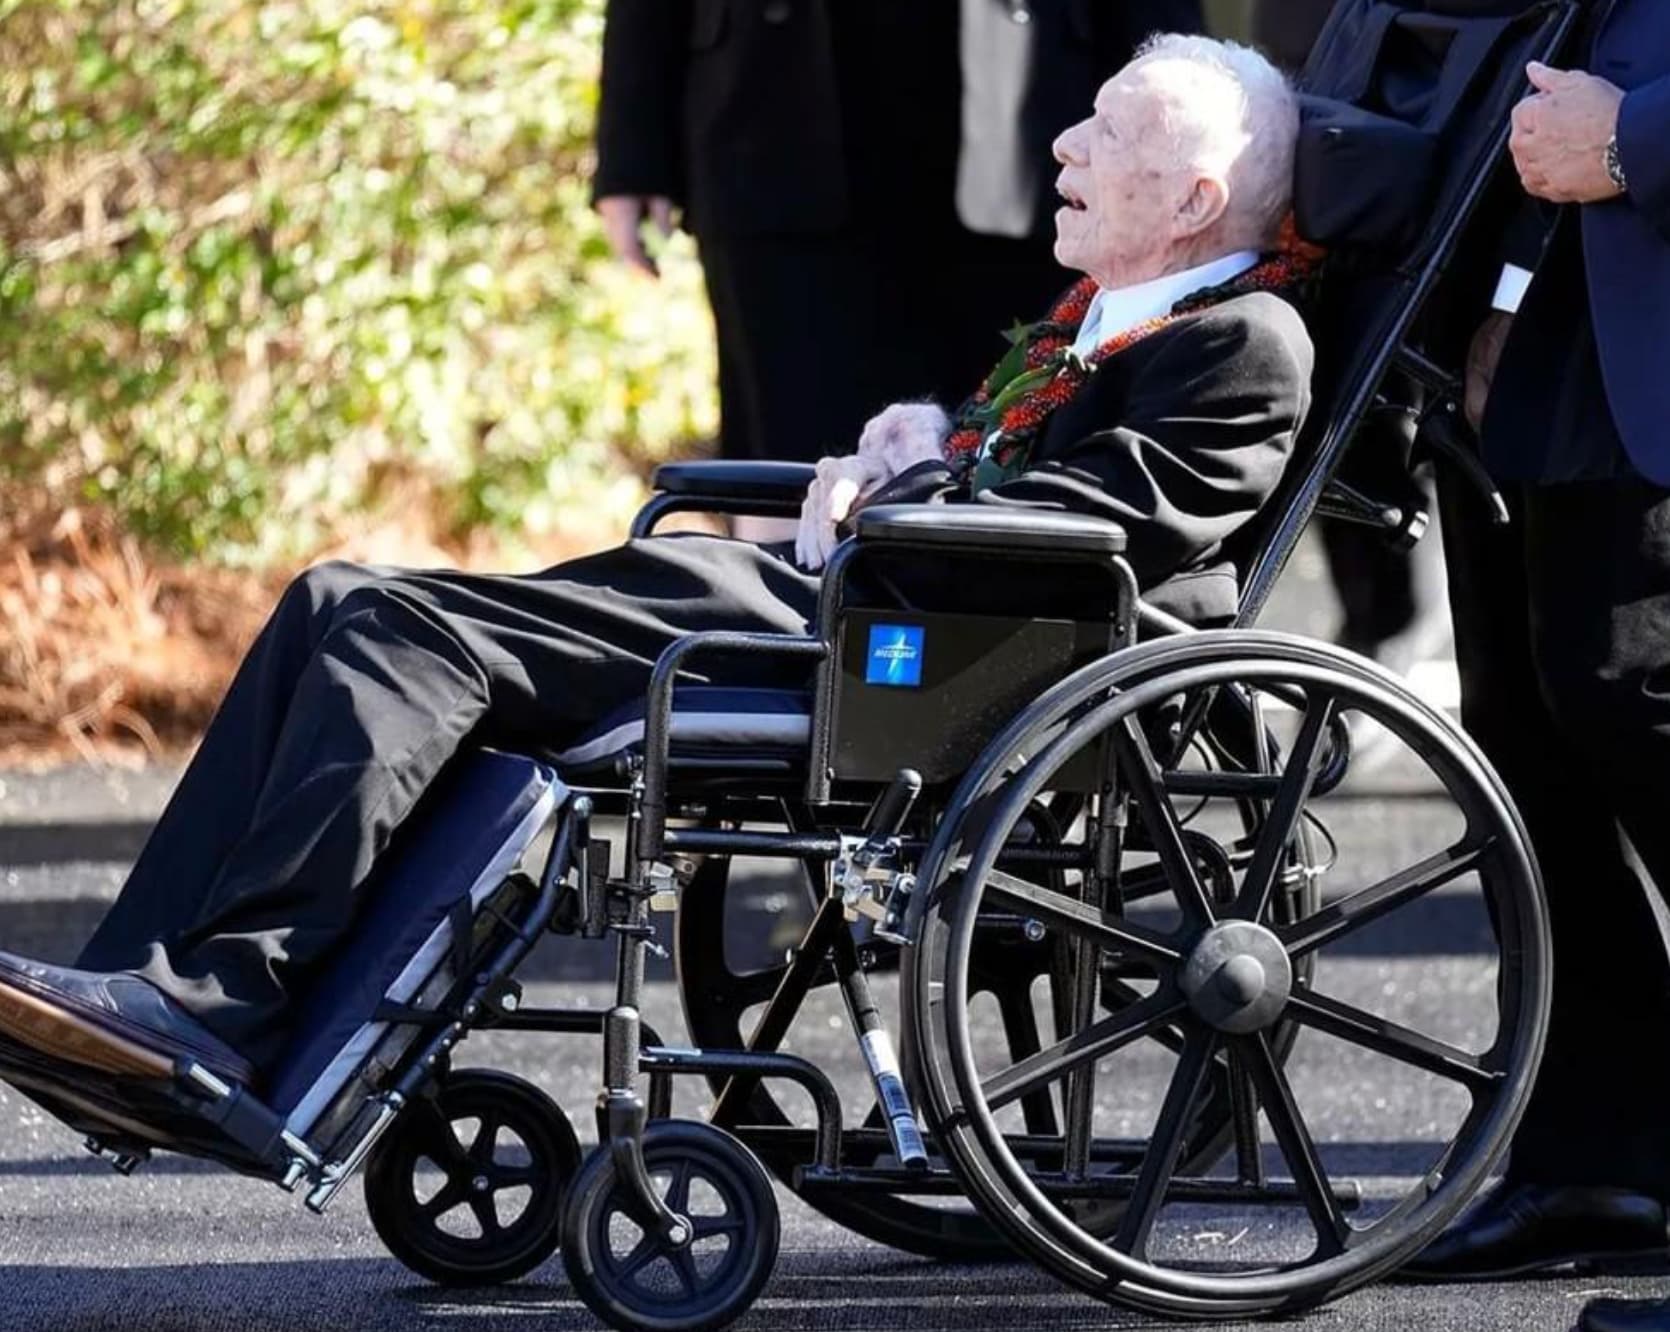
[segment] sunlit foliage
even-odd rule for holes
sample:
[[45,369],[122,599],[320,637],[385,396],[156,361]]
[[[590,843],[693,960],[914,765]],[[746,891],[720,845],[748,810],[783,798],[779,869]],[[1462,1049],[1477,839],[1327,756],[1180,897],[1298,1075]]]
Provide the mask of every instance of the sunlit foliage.
[[637,496],[633,467],[713,430],[711,337],[693,258],[680,244],[656,286],[610,263],[586,201],[601,10],[600,0],[0,0],[0,472],[37,481],[68,501],[111,504],[131,529],[173,551],[247,562],[291,557],[323,541],[344,518],[417,490],[448,535],[486,527],[540,536],[585,511],[625,510]]

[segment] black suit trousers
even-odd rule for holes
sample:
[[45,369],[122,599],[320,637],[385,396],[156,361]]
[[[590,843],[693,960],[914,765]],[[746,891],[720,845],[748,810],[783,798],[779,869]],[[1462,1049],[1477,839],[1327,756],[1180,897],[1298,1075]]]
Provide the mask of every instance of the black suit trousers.
[[[337,563],[318,566],[293,582],[256,641],[121,893],[78,961],[89,970],[137,970],[261,1068],[269,1068],[284,1046],[288,1005],[349,935],[377,860],[442,768],[467,743],[559,747],[608,710],[643,695],[659,652],[682,635],[704,629],[802,633],[816,601],[817,580],[755,546],[703,536],[652,537],[527,576],[388,570]],[[725,664],[727,683],[775,682],[768,669],[751,659]]]
[[1509,494],[1513,525],[1492,529],[1477,498],[1446,478],[1441,494],[1465,724],[1503,776],[1529,827],[1548,893],[1554,952],[1553,1011],[1545,1059],[1506,1171],[1510,1181],[1628,1187],[1670,1200],[1670,1064],[1663,1049],[1670,1029],[1670,968],[1649,893],[1670,893],[1670,519],[1670,493],[1635,478],[1520,487]]

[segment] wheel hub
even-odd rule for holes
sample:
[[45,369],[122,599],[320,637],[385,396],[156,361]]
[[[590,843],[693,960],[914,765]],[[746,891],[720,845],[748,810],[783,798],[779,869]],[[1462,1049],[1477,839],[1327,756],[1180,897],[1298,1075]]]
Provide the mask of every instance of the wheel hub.
[[1250,921],[1223,921],[1205,932],[1186,960],[1179,977],[1180,989],[1196,1013],[1216,1029],[1233,1034],[1246,1034],[1268,1028],[1280,1017],[1292,988],[1292,965],[1284,947],[1271,931]]

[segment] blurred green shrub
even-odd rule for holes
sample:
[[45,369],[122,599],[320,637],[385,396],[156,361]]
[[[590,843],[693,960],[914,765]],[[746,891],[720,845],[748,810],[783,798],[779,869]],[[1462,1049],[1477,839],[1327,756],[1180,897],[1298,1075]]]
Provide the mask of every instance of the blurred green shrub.
[[586,202],[602,3],[584,0],[0,0],[0,472],[114,507],[131,529],[175,551],[246,563],[288,558],[315,546],[353,516],[418,492],[445,537],[489,528],[541,537],[583,520],[593,532],[635,501],[634,467],[713,429],[711,336],[694,259],[680,243],[656,285],[612,265]]

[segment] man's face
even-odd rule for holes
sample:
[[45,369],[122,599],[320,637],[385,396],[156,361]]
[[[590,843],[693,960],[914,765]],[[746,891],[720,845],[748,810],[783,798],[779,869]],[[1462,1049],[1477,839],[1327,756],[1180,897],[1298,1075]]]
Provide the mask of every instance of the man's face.
[[1182,266],[1178,261],[1179,246],[1194,230],[1184,219],[1197,178],[1169,156],[1163,118],[1167,94],[1151,67],[1140,66],[1122,71],[1100,88],[1092,115],[1059,135],[1053,154],[1062,165],[1057,184],[1065,204],[1056,213],[1055,257],[1065,266],[1092,275],[1103,287],[1120,287],[1146,281]]

